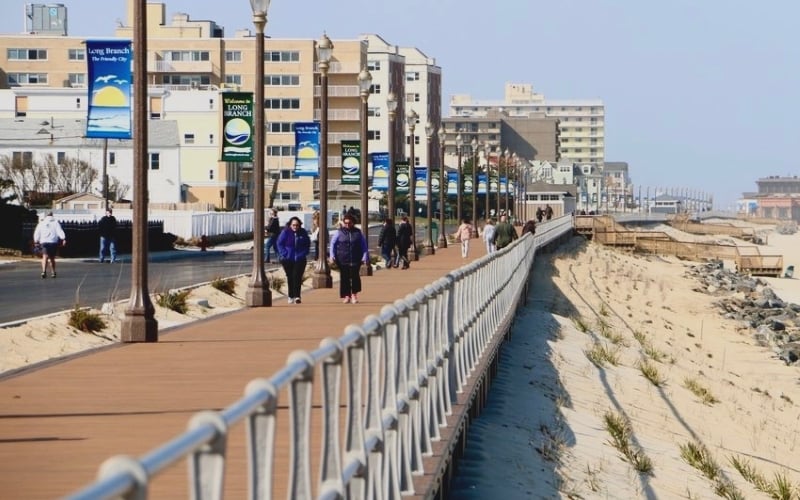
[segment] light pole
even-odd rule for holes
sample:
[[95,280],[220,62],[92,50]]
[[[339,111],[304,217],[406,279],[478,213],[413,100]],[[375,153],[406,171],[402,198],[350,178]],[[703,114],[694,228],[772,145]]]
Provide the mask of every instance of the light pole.
[[260,307],[272,305],[272,297],[265,273],[264,266],[264,195],[265,139],[264,96],[264,32],[270,0],[250,0],[253,14],[253,22],[256,29],[256,63],[254,89],[254,133],[253,177],[254,181],[253,260],[253,267],[245,298],[247,307]]
[[138,75],[133,82],[134,114],[133,134],[134,140],[134,175],[132,243],[131,294],[121,327],[120,342],[158,342],[158,324],[155,318],[155,310],[148,293],[148,263],[147,259],[148,237],[148,159],[147,80],[144,76],[147,72],[147,21],[145,0],[139,0],[134,3],[134,13],[135,19],[133,47],[134,55],[134,75]]
[[[360,178],[361,200],[361,230],[367,242],[369,241],[369,225],[367,189],[368,191],[368,139],[367,135],[368,131],[368,99],[372,83],[372,76],[365,66],[358,76],[358,80],[362,104],[361,111],[361,159]],[[373,272],[371,263],[368,263],[359,269],[361,275],[372,276]]]
[[432,204],[433,200],[432,195],[432,168],[430,159],[431,143],[434,127],[429,121],[425,127],[427,157],[428,159],[426,182],[426,190],[427,206],[426,221],[427,225],[426,230],[426,237],[423,243],[423,251],[425,255],[431,255],[435,254],[435,250],[432,231]]
[[506,173],[507,171],[507,164],[509,155],[508,147],[502,154],[498,162],[498,177],[497,184],[496,207],[496,214],[499,219],[501,208],[501,203],[500,180],[500,176],[501,178],[503,164],[506,164]]
[[456,145],[458,161],[457,170],[457,220],[456,225],[459,225],[463,219],[462,209],[463,201],[463,184],[462,153],[462,138],[461,134],[457,134],[456,139]]
[[446,133],[441,123],[437,134],[438,138],[440,156],[439,157],[439,207],[440,211],[439,224],[439,233],[437,245],[439,249],[447,248],[447,239],[445,235],[445,213],[447,194],[447,189],[445,171],[445,164],[444,160]]
[[[506,166],[506,173],[505,196],[505,211],[508,216],[509,213],[509,188],[511,173],[508,163]],[[514,163],[515,168],[516,166],[516,153],[513,153],[511,157]]]
[[324,32],[322,38],[317,42],[318,54],[318,64],[320,72],[321,96],[320,135],[320,210],[318,244],[319,248],[317,264],[312,276],[312,288],[332,288],[332,279],[327,259],[328,253],[328,239],[329,235],[327,226],[328,218],[328,124],[328,73],[329,65],[334,45]]
[[387,107],[389,118],[388,140],[389,148],[389,166],[388,189],[387,193],[388,199],[388,203],[389,217],[394,220],[396,215],[395,206],[396,184],[396,171],[394,161],[394,134],[396,111],[398,104],[396,96],[392,91],[387,95]]
[[485,207],[485,220],[489,220],[490,204],[489,200],[490,198],[490,176],[491,172],[490,165],[490,158],[492,150],[492,146],[487,142],[484,147],[486,158],[486,184]]
[[471,142],[473,158],[472,169],[472,217],[473,237],[478,238],[477,223],[477,192],[478,188],[477,175],[477,164],[478,140],[474,136]]
[[415,201],[416,179],[415,174],[415,168],[416,164],[415,157],[415,127],[418,119],[418,115],[413,109],[409,109],[406,115],[407,123],[409,129],[410,139],[410,156],[408,160],[409,166],[409,220],[411,228],[411,246],[409,250],[409,259],[415,261],[419,260],[419,256],[416,246],[416,235],[415,216],[416,212]]

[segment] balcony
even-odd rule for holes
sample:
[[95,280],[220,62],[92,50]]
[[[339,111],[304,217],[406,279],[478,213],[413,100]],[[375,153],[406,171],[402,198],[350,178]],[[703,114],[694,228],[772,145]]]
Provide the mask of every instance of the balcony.
[[361,135],[357,132],[341,132],[339,133],[329,133],[328,136],[329,144],[334,143],[339,143],[344,140],[359,140]]
[[[356,109],[328,109],[328,119],[338,121],[360,121],[360,112]],[[321,110],[315,108],[314,113],[314,120],[319,121],[321,118]]]
[[214,73],[214,66],[212,62],[208,61],[177,61],[158,60],[154,61],[148,61],[148,73],[192,73],[196,74],[203,73]]
[[[328,91],[328,97],[360,97],[360,88],[356,85],[350,85],[330,86],[329,84]],[[317,85],[314,88],[314,97],[321,97],[321,86]]]

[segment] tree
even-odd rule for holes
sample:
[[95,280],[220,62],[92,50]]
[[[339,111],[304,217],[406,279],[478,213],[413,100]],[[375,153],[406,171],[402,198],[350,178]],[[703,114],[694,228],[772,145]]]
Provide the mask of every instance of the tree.
[[5,195],[8,191],[13,191],[14,185],[13,181],[9,179],[0,178],[0,205],[7,205],[11,201],[17,198],[17,194],[13,193]]

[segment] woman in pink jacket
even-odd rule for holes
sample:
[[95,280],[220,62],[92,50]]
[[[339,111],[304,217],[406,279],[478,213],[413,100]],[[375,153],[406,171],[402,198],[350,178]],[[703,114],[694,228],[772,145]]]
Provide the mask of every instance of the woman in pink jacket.
[[456,231],[456,237],[461,243],[461,250],[462,258],[467,258],[469,251],[469,245],[473,232],[473,228],[471,221],[469,217],[465,217],[460,225]]

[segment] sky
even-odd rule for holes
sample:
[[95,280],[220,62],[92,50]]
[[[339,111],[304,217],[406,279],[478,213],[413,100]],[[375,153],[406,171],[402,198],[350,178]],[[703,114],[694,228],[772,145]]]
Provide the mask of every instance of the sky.
[[[798,93],[800,86],[800,29],[800,2],[793,0],[671,0],[667,3],[642,0],[496,0],[493,4],[471,0],[272,0],[268,14],[267,34],[277,38],[319,38],[324,31],[333,39],[353,39],[364,33],[375,33],[394,45],[417,47],[442,68],[443,113],[448,116],[451,95],[468,94],[479,100],[502,100],[505,83],[529,83],[547,99],[602,99],[606,109],[606,161],[627,161],[633,183],[644,190],[668,187],[688,189],[713,195],[715,208],[730,209],[743,192],[755,192],[757,178],[773,175],[799,175],[791,152],[800,140]],[[112,36],[117,19],[125,21],[126,0],[60,0],[67,7],[69,36]],[[165,0],[168,21],[175,12],[187,12],[191,19],[216,21],[230,37],[239,28],[253,28],[249,0]],[[19,33],[24,30],[23,1],[3,0],[0,33]]]

